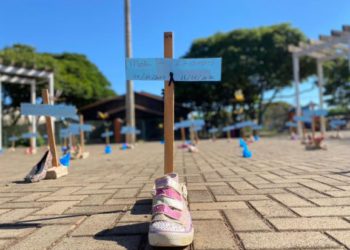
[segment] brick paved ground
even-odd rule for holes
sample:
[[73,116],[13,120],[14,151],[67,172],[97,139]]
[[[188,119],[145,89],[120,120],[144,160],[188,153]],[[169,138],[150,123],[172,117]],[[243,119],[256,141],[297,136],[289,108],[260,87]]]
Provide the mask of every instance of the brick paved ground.
[[[177,170],[188,184],[190,205],[195,227],[195,240],[192,249],[350,249],[350,140],[338,141],[329,141],[330,150],[306,152],[299,143],[283,139],[264,139],[251,146],[253,159],[241,159],[237,141],[228,142],[223,140],[215,142],[203,141],[199,144],[200,153],[192,154],[177,150],[176,157]],[[0,156],[0,249],[151,249],[147,244],[147,233],[150,216],[150,193],[153,179],[162,174],[162,145],[156,143],[138,144],[135,150],[127,151],[114,150],[113,155],[103,155],[103,146],[94,146],[88,147],[91,153],[90,159],[72,162],[69,176],[54,181],[49,180],[34,184],[23,184],[19,182],[41,155],[27,156],[21,151]]]

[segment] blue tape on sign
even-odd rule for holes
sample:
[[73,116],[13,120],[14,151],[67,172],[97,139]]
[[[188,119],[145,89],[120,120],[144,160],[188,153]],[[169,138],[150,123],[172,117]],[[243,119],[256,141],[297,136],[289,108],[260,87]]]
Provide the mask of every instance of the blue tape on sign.
[[172,72],[175,82],[179,82],[183,81],[187,82],[192,81],[198,82],[205,81],[221,81],[221,58],[212,58],[180,59],[154,58],[145,59],[131,58],[126,58],[126,80],[169,80],[170,76],[170,72]]
[[331,120],[329,123],[332,128],[336,128],[342,126],[344,126],[348,123],[344,120]]
[[297,123],[293,122],[287,122],[286,125],[288,127],[295,127],[296,128],[297,127]]
[[75,107],[74,106],[62,105],[57,105],[39,104],[21,103],[21,114],[23,115],[44,116],[50,116],[59,118],[64,117],[68,118],[71,117],[73,118],[76,117],[76,113],[77,111]]
[[11,142],[16,141],[17,141],[20,139],[16,136],[12,136],[7,139]]
[[303,116],[294,116],[294,121],[298,122],[311,123],[311,117]]
[[36,138],[37,138],[38,134],[37,136],[37,133],[25,133],[21,135],[21,138],[25,139]]
[[129,126],[123,126],[121,130],[121,134],[140,134],[140,130],[137,129],[133,127]]
[[212,134],[214,133],[217,133],[219,130],[216,128],[212,128],[207,131]]
[[107,132],[105,132],[101,134],[101,137],[104,138],[108,137],[113,136],[114,133],[111,131]]

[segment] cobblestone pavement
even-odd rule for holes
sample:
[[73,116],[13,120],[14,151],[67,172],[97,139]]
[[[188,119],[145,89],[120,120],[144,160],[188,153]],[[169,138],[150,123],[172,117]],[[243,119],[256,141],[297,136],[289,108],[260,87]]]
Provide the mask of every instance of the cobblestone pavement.
[[[194,222],[195,232],[194,244],[187,249],[350,249],[350,139],[328,142],[329,147],[328,151],[306,151],[298,142],[276,137],[276,139],[264,139],[249,146],[254,156],[250,159],[242,159],[237,139],[230,142],[223,140],[215,142],[201,141],[199,145],[200,152],[194,154],[177,150],[175,159],[176,169],[188,185],[190,206]],[[13,153],[8,152],[0,156],[0,249],[151,249],[146,242],[151,205],[150,194],[153,180],[163,173],[163,149],[160,143],[145,143],[137,146],[134,150],[122,151],[113,146],[113,155],[103,155],[103,146],[93,146],[87,147],[91,155],[87,160],[72,161],[69,176],[56,180],[47,180],[34,184],[22,184],[21,180],[41,155],[26,156],[23,149]]]

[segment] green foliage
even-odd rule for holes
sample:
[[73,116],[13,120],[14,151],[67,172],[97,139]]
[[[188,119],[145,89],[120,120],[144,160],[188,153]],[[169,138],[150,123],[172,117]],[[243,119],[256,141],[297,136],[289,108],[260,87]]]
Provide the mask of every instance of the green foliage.
[[[111,84],[93,63],[88,60],[85,55],[71,53],[53,54],[36,52],[35,48],[26,45],[16,44],[11,47],[6,48],[0,51],[0,58],[3,64],[31,68],[51,70],[55,72],[55,89],[62,93],[57,101],[75,105],[78,107],[95,101],[104,98],[115,95],[111,88]],[[4,84],[4,90],[5,96],[9,97],[13,100],[11,106],[19,106],[20,102],[26,101],[30,100],[29,86],[9,84]],[[47,84],[38,85],[37,93],[40,97],[41,88],[46,87]]]
[[341,110],[345,112],[350,110],[350,73],[349,64],[348,60],[344,59],[337,59],[337,60],[329,62],[325,65],[325,74],[326,78],[325,85],[325,94],[330,97],[326,100],[329,105],[337,108],[334,110]]
[[[297,29],[293,28],[288,24],[282,24],[265,27],[261,27],[252,29],[244,29],[236,30],[226,33],[219,33],[207,38],[194,41],[189,52],[184,56],[189,58],[204,57],[222,57],[222,83],[204,84],[189,83],[185,85],[176,84],[176,100],[180,102],[186,103],[192,107],[203,112],[209,112],[214,110],[216,115],[212,116],[213,120],[224,119],[220,114],[224,114],[223,110],[230,106],[232,111],[239,107],[244,107],[246,115],[250,118],[259,118],[260,121],[268,105],[264,104],[264,93],[272,89],[276,95],[283,88],[291,84],[292,78],[292,59],[291,55],[288,51],[288,45],[292,44],[296,45],[301,41],[307,40],[302,32]],[[301,79],[307,77],[314,69],[314,65],[309,61],[302,60],[301,65]],[[234,91],[240,89],[244,92],[245,99],[244,103],[238,103],[233,100]],[[237,117],[232,113],[233,120]]]

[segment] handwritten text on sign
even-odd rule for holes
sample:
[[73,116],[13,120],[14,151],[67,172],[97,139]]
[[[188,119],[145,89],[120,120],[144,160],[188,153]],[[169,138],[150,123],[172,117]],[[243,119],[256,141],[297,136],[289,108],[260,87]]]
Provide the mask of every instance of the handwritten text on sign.
[[71,117],[73,118],[76,117],[76,113],[77,111],[75,107],[74,106],[62,105],[55,105],[39,104],[21,103],[21,114],[23,115],[44,116],[51,116],[59,118],[64,117],[68,118]]
[[128,58],[126,61],[126,80],[170,80],[170,72],[172,72],[175,81],[221,81],[221,58],[192,59],[163,59],[159,58],[149,59],[142,59]]

